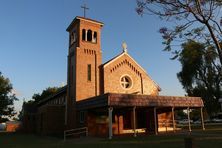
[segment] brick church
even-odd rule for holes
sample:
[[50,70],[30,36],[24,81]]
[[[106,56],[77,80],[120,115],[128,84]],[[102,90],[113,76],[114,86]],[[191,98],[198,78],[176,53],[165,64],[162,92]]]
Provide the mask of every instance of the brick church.
[[[61,133],[65,130],[73,129],[83,127],[87,127],[89,135],[96,136],[106,136],[112,138],[113,135],[126,134],[153,133],[158,133],[162,125],[162,120],[173,123],[169,125],[174,131],[176,127],[174,113],[175,110],[184,109],[191,109],[196,108],[202,111],[203,103],[202,99],[197,97],[159,96],[160,87],[156,84],[142,67],[128,54],[126,45],[124,42],[122,53],[111,59],[105,63],[102,63],[101,30],[104,24],[101,22],[87,18],[77,16],[71,23],[66,30],[69,34],[69,38],[67,66],[67,85],[61,89],[54,95],[39,102],[33,123],[36,132],[44,134],[50,134]],[[23,124],[29,128],[31,122],[28,122]]]

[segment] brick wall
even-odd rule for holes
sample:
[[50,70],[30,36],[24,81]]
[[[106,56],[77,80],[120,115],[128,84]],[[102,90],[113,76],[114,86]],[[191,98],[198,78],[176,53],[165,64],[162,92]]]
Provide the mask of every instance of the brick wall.
[[63,133],[63,132],[65,128],[65,108],[64,106],[52,105],[47,105],[43,106],[38,109],[38,113],[37,118],[38,118],[37,123],[37,132],[44,135],[59,134]]
[[[104,69],[104,93],[109,93],[107,92],[116,93],[134,93],[152,95],[158,95],[158,87],[144,71],[127,55],[129,54],[125,54],[119,58],[106,66],[105,64]],[[124,76],[125,75],[129,76],[132,80],[132,87],[129,89],[124,89],[120,84],[120,80],[122,76]]]

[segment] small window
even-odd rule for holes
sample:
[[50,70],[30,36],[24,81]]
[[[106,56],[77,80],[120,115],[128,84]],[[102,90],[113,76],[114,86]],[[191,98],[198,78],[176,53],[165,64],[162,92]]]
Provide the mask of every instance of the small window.
[[87,32],[87,41],[90,41],[91,43],[92,39],[92,32],[93,31],[89,30]]
[[85,121],[85,111],[80,111],[79,117],[80,123],[84,123]]
[[97,32],[94,32],[93,37],[93,38],[92,42],[95,43],[97,42]]
[[85,42],[86,38],[86,30],[84,29],[82,29],[82,40],[84,40]]
[[91,81],[91,64],[88,64],[87,67],[87,80],[90,81]]

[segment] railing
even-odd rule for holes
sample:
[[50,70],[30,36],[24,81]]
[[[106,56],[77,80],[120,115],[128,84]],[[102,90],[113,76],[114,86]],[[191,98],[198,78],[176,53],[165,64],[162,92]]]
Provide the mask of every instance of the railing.
[[65,130],[64,133],[64,141],[66,141],[66,137],[68,136],[79,135],[85,133],[85,136],[88,136],[88,128],[86,127],[82,127],[84,128],[78,128],[69,130]]
[[160,120],[158,123],[158,130],[161,131],[165,132],[172,131],[176,131],[177,129],[176,124],[177,126],[177,122],[175,119],[173,124],[173,120]]

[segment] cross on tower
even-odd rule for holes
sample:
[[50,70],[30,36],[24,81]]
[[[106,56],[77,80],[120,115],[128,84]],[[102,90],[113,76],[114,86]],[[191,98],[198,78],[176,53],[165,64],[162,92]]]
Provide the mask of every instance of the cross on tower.
[[86,4],[83,4],[85,5],[80,7],[83,8],[84,12],[84,17],[86,17],[86,10],[90,9],[87,7],[86,8]]

